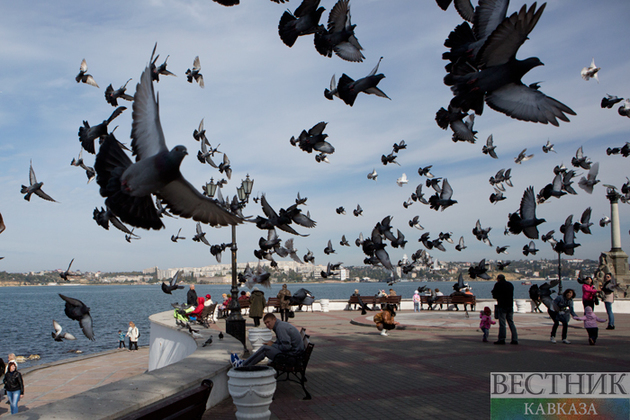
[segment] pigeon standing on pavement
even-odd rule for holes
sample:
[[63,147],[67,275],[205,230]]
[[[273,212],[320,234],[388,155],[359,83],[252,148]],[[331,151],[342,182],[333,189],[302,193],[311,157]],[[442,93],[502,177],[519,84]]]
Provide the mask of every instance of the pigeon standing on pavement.
[[212,225],[233,225],[242,223],[242,219],[230,213],[219,205],[216,200],[204,196],[191,185],[182,175],[179,168],[183,159],[187,154],[186,147],[179,145],[168,151],[160,122],[151,75],[151,70],[148,66],[142,74],[140,83],[137,85],[133,103],[132,148],[137,160],[134,164],[117,142],[108,136],[101,146],[94,165],[101,195],[106,198],[106,203],[113,213],[126,223],[146,229],[161,229],[163,225],[154,205],[151,194],[159,195],[170,211],[174,214]]
[[29,172],[29,186],[21,185],[21,193],[25,194],[24,199],[30,201],[31,194],[34,194],[48,201],[57,202],[42,190],[43,182],[38,182],[35,175],[32,165],[32,160],[31,160]]

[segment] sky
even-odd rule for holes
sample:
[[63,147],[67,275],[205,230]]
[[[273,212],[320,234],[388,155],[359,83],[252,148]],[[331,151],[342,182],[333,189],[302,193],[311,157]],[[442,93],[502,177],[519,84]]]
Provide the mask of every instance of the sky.
[[[148,268],[197,267],[217,263],[205,245],[191,241],[196,223],[185,218],[164,219],[165,229],[158,231],[135,230],[142,238],[128,243],[121,232],[111,227],[107,232],[92,220],[93,209],[105,205],[95,181],[87,184],[84,171],[69,164],[79,154],[78,129],[84,119],[93,126],[108,118],[114,108],[104,100],[104,89],[111,83],[115,89],[131,78],[127,92],[132,95],[157,41],[158,65],[168,55],[168,68],[178,77],[162,77],[155,87],[160,103],[160,118],[169,149],[181,143],[190,151],[181,166],[182,175],[197,187],[225,176],[195,159],[199,144],[191,135],[203,117],[209,142],[229,157],[234,174],[222,193],[230,198],[247,174],[254,179],[253,198],[264,194],[275,211],[292,205],[298,193],[308,199],[304,208],[317,223],[316,229],[295,228],[308,237],[293,237],[300,256],[312,250],[317,264],[342,262],[346,265],[361,265],[364,257],[359,248],[338,245],[343,234],[352,244],[361,231],[367,237],[376,223],[391,214],[394,231],[399,228],[409,241],[404,249],[386,248],[395,262],[423,247],[417,240],[426,231],[433,239],[442,231],[463,237],[468,248],[460,253],[446,243],[447,252],[430,251],[435,259],[476,262],[482,259],[522,259],[521,248],[530,241],[522,235],[503,236],[509,213],[517,210],[524,190],[531,185],[536,192],[553,180],[553,167],[563,162],[567,167],[579,146],[593,162],[600,162],[599,182],[591,196],[574,185],[579,195],[552,199],[537,207],[537,215],[547,220],[540,227],[541,234],[559,227],[570,213],[576,220],[587,207],[592,207],[593,235],[577,235],[575,257],[595,259],[610,248],[610,227],[600,228],[596,222],[611,211],[603,183],[621,186],[630,174],[628,158],[606,155],[606,147],[622,147],[630,138],[630,119],[619,116],[616,109],[601,109],[600,100],[607,94],[630,97],[630,56],[625,38],[613,35],[630,19],[630,1],[556,0],[549,2],[539,22],[517,54],[519,60],[536,55],[545,64],[524,75],[524,84],[540,82],[540,90],[572,108],[578,114],[558,127],[514,120],[487,107],[475,120],[477,144],[452,143],[450,130],[441,130],[434,120],[436,111],[452,99],[450,88],[444,85],[444,41],[452,29],[463,21],[452,7],[443,12],[434,1],[382,0],[351,1],[352,23],[366,59],[361,64],[318,55],[311,36],[300,37],[291,49],[278,37],[278,22],[285,9],[295,10],[300,3],[293,0],[282,5],[266,0],[242,0],[239,6],[225,7],[209,0],[154,0],[86,2],[62,1],[6,2],[0,17],[0,210],[7,228],[0,236],[0,271],[21,272],[66,268],[72,257],[74,271],[128,271]],[[379,72],[386,76],[378,85],[392,100],[361,93],[352,108],[338,99],[329,102],[322,94],[334,73],[338,79],[344,73],[356,80],[370,72],[382,56]],[[424,180],[416,170],[431,164],[433,175],[447,178],[459,203],[439,213],[417,202],[407,209],[401,205]],[[316,163],[314,156],[291,146],[289,139],[321,121],[327,122],[328,141],[336,148],[328,163]],[[238,261],[255,261],[253,251],[264,232],[247,223],[237,228]],[[487,180],[501,168],[512,168],[513,187],[507,187],[506,200],[494,205],[488,199],[493,190]],[[38,180],[44,182],[43,190],[59,202],[51,203],[34,196],[28,203],[20,192],[20,186],[27,183],[30,160]],[[129,108],[110,125],[120,141],[130,144],[131,102],[120,101]],[[630,205],[620,204],[622,248],[630,250]],[[186,82],[185,73],[199,55],[206,88]],[[203,227],[211,244],[231,242],[231,229]],[[403,139],[409,146],[398,153],[398,165],[382,165],[379,158]],[[471,232],[478,218],[483,227],[491,227],[492,248],[476,240]],[[100,88],[74,82],[83,58]],[[583,81],[579,71],[593,60],[600,66],[599,80]],[[498,161],[480,152],[488,135],[493,134]],[[537,240],[539,258],[557,258],[550,246]],[[517,166],[513,160],[525,147],[534,158]],[[251,201],[243,213],[262,216],[261,206]],[[424,231],[410,228],[407,221],[419,214]],[[322,0],[324,24],[334,0]],[[541,152],[547,140],[555,144],[557,154]],[[186,240],[173,243],[169,238],[181,228]],[[322,252],[330,238],[337,253],[329,256]],[[509,255],[496,255],[495,245],[509,245]],[[525,3],[512,0],[507,14],[515,13]],[[410,182],[400,188],[395,182],[405,172]],[[358,203],[365,210],[361,218],[351,215]],[[379,173],[376,183],[365,176],[374,169]],[[92,167],[95,156],[83,153],[86,163]],[[344,205],[346,216],[334,211]],[[279,231],[283,241],[293,236]]]

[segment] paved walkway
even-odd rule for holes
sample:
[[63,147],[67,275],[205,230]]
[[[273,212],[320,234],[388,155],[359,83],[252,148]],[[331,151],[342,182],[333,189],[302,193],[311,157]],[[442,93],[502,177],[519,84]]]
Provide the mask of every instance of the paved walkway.
[[[19,411],[24,412],[36,407],[55,401],[113,382],[140,374],[147,370],[149,357],[149,347],[140,347],[138,351],[116,350],[46,364],[27,369],[22,372],[25,385],[25,392],[19,404]],[[5,404],[7,398],[3,398],[2,404],[0,404],[0,417],[9,417],[9,406]]]
[[[608,371],[630,371],[630,314],[616,315],[617,330],[600,329],[600,338],[596,346],[588,346],[586,333],[579,322],[572,321],[569,333],[570,345],[549,343],[550,319],[543,314],[515,314],[520,345],[499,346],[481,342],[481,334],[478,330],[478,312],[471,312],[468,319],[464,311],[454,312],[441,311],[399,312],[397,318],[406,329],[392,331],[388,337],[380,336],[373,325],[370,314],[362,317],[359,312],[298,312],[292,323],[298,327],[305,327],[315,346],[307,371],[307,387],[314,398],[304,402],[301,387],[293,382],[279,382],[271,408],[272,419],[370,419],[397,418],[414,419],[437,418],[462,419],[486,419],[490,418],[489,373],[497,371],[589,372]],[[137,352],[117,351],[42,368],[25,374],[26,394],[21,403],[21,411],[126,377],[144,372],[148,364],[148,348],[142,348]],[[234,419],[236,410],[230,398],[204,414],[206,420]],[[0,414],[7,413],[8,405],[0,403]],[[496,338],[497,327],[493,326],[491,332],[492,341]],[[214,328],[225,329],[225,323],[220,321]]]

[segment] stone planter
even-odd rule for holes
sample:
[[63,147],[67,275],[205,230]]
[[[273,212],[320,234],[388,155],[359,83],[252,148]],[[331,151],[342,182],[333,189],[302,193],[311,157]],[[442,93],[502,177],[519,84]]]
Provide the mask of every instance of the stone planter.
[[237,420],[268,420],[271,415],[269,408],[276,389],[275,369],[268,366],[260,366],[259,365],[229,369],[228,374],[228,390],[237,409],[236,416]]
[[272,340],[273,336],[272,331],[265,327],[256,327],[248,329],[249,335],[249,340],[252,347],[252,353],[258,350],[264,343]]
[[515,300],[516,308],[516,312],[519,313],[526,313],[527,311],[527,300],[525,299],[517,299]]
[[330,303],[329,299],[320,299],[320,303],[322,312],[329,312],[329,307]]

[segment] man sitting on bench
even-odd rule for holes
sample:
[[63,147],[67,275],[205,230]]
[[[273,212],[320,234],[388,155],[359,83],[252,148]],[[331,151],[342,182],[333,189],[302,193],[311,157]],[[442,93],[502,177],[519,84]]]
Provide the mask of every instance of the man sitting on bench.
[[266,357],[273,361],[278,354],[285,354],[289,356],[294,356],[299,354],[305,350],[303,339],[298,329],[288,322],[278,320],[273,313],[267,313],[263,318],[263,322],[267,328],[274,331],[276,335],[276,342],[268,341],[246,360],[241,360],[236,353],[232,353],[230,361],[234,367],[242,367],[255,365],[261,361]]

